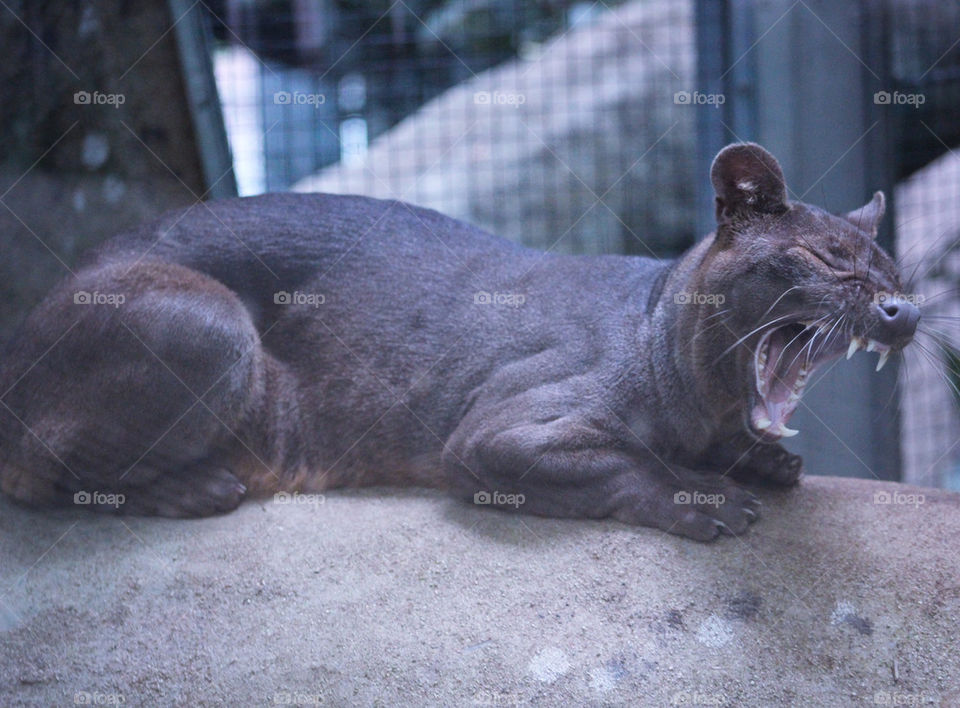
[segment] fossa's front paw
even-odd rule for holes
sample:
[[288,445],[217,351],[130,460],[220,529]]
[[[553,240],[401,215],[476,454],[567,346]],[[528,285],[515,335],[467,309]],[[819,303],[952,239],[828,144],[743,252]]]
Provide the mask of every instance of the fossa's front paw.
[[791,453],[778,444],[760,444],[753,449],[745,466],[748,470],[758,477],[781,486],[793,486],[799,481],[803,474],[803,461],[800,456]]
[[246,488],[230,470],[218,465],[195,465],[181,471],[165,473],[146,486],[125,490],[126,501],[118,510],[120,513],[178,518],[197,518],[227,513],[237,508],[246,494]]
[[661,479],[658,484],[648,487],[614,512],[613,517],[625,522],[657,527],[667,532],[702,541],[711,541],[721,534],[740,535],[759,517],[760,501],[754,494],[727,478],[690,472],[675,475],[669,481]]

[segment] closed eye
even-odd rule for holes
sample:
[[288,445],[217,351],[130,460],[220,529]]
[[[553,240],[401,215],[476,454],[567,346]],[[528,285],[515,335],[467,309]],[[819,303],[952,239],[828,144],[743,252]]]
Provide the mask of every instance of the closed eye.
[[827,267],[836,278],[841,279],[846,279],[856,277],[855,273],[851,270],[845,269],[837,265],[833,262],[825,255],[808,247],[802,246],[795,247],[811,258]]

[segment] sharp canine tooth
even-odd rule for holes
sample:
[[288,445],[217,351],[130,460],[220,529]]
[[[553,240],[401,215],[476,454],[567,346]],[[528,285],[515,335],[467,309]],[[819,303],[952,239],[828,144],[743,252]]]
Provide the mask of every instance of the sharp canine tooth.
[[881,352],[876,368],[877,373],[882,369],[886,362],[889,356],[889,350]]
[[781,423],[778,431],[781,436],[786,437],[792,437],[798,434],[800,431],[795,429],[791,429],[787,427]]
[[858,349],[862,346],[860,338],[856,336],[851,338],[851,341],[847,351],[846,358],[848,360],[855,354]]

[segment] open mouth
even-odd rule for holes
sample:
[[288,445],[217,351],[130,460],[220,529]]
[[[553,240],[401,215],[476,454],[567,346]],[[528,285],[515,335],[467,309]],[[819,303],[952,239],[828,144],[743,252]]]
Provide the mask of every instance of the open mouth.
[[754,367],[757,401],[750,412],[750,423],[755,433],[766,442],[796,435],[799,431],[785,426],[799,404],[808,380],[817,369],[846,353],[847,360],[860,349],[880,352],[876,371],[883,367],[889,357],[891,346],[855,335],[848,342],[840,332],[834,332],[832,326],[801,321],[768,330],[760,339],[754,354]]

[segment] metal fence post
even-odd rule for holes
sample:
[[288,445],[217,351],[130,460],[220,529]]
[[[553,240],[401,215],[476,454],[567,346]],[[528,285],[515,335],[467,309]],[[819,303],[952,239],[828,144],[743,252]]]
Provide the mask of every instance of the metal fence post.
[[219,99],[212,67],[212,56],[207,35],[203,25],[202,7],[183,0],[167,0],[169,8],[187,96],[206,187],[210,198],[227,198],[237,196],[237,187]]

